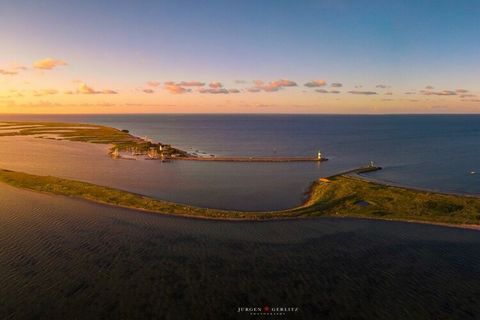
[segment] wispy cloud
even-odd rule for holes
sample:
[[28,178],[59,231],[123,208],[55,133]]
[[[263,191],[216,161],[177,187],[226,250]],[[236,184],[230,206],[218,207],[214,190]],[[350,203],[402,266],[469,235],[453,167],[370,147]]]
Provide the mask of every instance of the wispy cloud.
[[389,88],[389,86],[382,84],[378,84],[377,86],[376,84],[376,88],[384,89]]
[[18,71],[8,70],[4,69],[0,69],[0,75],[14,75],[18,74]]
[[76,93],[81,94],[117,94],[117,91],[116,91],[109,89],[98,91],[96,90],[84,83],[80,83],[76,92]]
[[429,85],[424,88],[428,90],[432,90],[435,88],[433,86]]
[[352,91],[347,91],[351,94],[366,95],[377,95],[377,92],[371,91],[362,91],[354,90]]
[[331,83],[331,85],[329,86],[338,88],[340,87],[343,87],[343,84],[341,83]]
[[331,91],[324,89],[315,89],[315,91],[319,93],[330,94],[339,94],[340,92],[341,91],[335,90],[329,90]]
[[144,89],[143,92],[149,94],[155,93],[154,92],[154,90],[150,89]]
[[198,90],[200,91],[198,92],[202,93],[219,94],[227,94],[230,92],[227,89],[223,88],[202,88]]
[[223,87],[223,84],[217,81],[213,82],[212,81],[209,85],[210,88],[219,88]]
[[181,82],[176,85],[178,85],[183,87],[200,86],[204,86],[205,84],[205,83],[197,81],[181,81]]
[[433,91],[421,90],[420,93],[424,95],[429,95],[446,96],[452,96],[457,95],[457,92],[455,91],[449,90],[437,91]]
[[152,81],[148,81],[147,84],[146,82],[147,86],[152,87],[158,87],[161,83],[157,81],[151,80]]
[[260,80],[255,80],[253,81],[254,85],[254,87],[247,89],[247,91],[252,92],[257,92],[261,91],[270,92],[276,92],[284,88],[285,87],[292,87],[297,86],[297,83],[291,80],[281,79],[279,80],[273,81],[266,83]]
[[52,89],[46,89],[42,90],[37,90],[33,91],[33,96],[40,97],[50,95],[54,95],[58,93],[58,90]]
[[236,89],[228,89],[221,87],[213,87],[209,88],[202,88],[198,90],[201,93],[220,94],[241,93],[240,92],[240,90]]
[[458,93],[462,94],[470,92],[468,91],[470,90],[462,89],[456,89],[455,91]]
[[33,67],[37,69],[48,70],[50,70],[58,66],[61,66],[66,65],[68,64],[64,61],[56,59],[50,58],[46,58],[44,59],[38,60],[34,62]]
[[185,88],[180,85],[175,83],[175,82],[170,81],[164,83],[164,89],[173,94],[182,94],[186,93],[191,92],[191,89],[189,89]]
[[13,64],[6,68],[0,68],[0,75],[16,75],[20,72],[18,71],[23,71],[29,69],[26,67],[21,65]]
[[314,87],[321,87],[326,85],[328,83],[324,80],[313,80],[304,84],[305,87],[313,88]]

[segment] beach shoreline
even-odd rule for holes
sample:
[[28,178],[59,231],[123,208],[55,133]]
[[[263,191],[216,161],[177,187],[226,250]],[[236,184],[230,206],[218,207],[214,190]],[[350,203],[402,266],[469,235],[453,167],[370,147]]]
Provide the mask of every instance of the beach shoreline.
[[[4,174],[13,171],[7,170],[0,170],[0,181],[18,188],[50,195],[77,199],[102,205],[127,209],[145,213],[158,214],[174,217],[215,221],[250,222],[263,222],[283,220],[296,220],[324,218],[344,218],[365,219],[385,221],[395,221],[409,223],[419,223],[447,227],[451,227],[474,230],[480,230],[480,224],[472,224],[450,223],[417,219],[388,218],[342,214],[325,214],[316,215],[297,214],[303,210],[313,208],[312,201],[315,201],[315,185],[318,185],[318,180],[312,183],[309,199],[299,206],[290,209],[284,210],[266,212],[246,211],[235,211],[193,207],[186,204],[173,203],[160,200],[152,199],[154,201],[158,201],[174,206],[178,206],[179,212],[169,212],[168,209],[160,210],[124,205],[90,198],[83,196],[76,196],[61,194],[55,192],[42,190],[16,185],[12,181],[4,178]],[[366,172],[379,170],[379,168],[370,168],[368,167],[351,170],[326,178],[320,178],[323,180],[346,177],[353,174],[357,175]],[[354,178],[363,183],[372,184],[376,184],[370,181],[364,180],[360,176]],[[208,215],[209,211],[226,214],[225,216],[220,216]],[[144,195],[125,192],[128,194],[145,199]],[[106,188],[113,191],[113,188],[92,185],[99,188]],[[197,214],[188,214],[194,208]],[[75,181],[74,182],[92,186],[91,184]],[[65,178],[59,180],[68,181]],[[26,175],[36,177],[36,176],[26,174]],[[48,177],[58,179],[60,178]]]

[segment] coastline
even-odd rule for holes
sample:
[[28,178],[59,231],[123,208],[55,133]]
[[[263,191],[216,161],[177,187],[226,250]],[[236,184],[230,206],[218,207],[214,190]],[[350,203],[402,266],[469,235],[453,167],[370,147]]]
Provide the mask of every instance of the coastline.
[[[137,160],[138,156],[143,157],[147,156],[146,160],[171,161],[179,160],[192,161],[244,162],[320,162],[327,161],[327,158],[321,157],[320,153],[314,157],[294,157],[290,156],[276,157],[243,157],[233,156],[229,157],[221,156],[209,156],[211,157],[202,156],[182,150],[165,143],[153,141],[147,137],[140,137],[131,134],[129,130],[104,126],[95,124],[73,123],[24,121],[6,121],[0,123],[0,137],[17,136],[32,136],[43,139],[77,141],[84,142],[105,144],[109,145],[109,149],[108,153],[113,159],[128,160]],[[121,153],[130,153],[132,156],[126,156]]]
[[[302,204],[285,210],[269,211],[244,211],[213,209],[206,207],[199,207],[150,198],[141,192],[124,191],[120,188],[104,186],[106,182],[89,183],[71,179],[59,178],[53,176],[36,175],[22,172],[32,170],[19,168],[14,171],[0,170],[0,180],[16,187],[45,193],[78,198],[104,205],[115,206],[145,212],[158,213],[172,216],[201,219],[240,221],[262,221],[322,217],[345,217],[423,223],[480,230],[480,216],[473,211],[480,212],[480,198],[473,195],[463,195],[442,193],[391,184],[362,176],[365,173],[382,169],[378,167],[364,167],[339,173],[313,182],[306,194],[307,198]],[[88,142],[106,145],[111,145],[114,141],[105,138],[110,135],[120,135],[122,141],[135,141],[139,138],[117,129],[95,125],[54,123],[51,130],[39,129],[39,124],[30,122],[28,124],[16,122],[17,126],[29,126],[20,130],[20,134],[6,132],[3,136],[29,136],[38,137],[34,134],[53,134],[66,135],[64,139],[52,139],[54,140]],[[70,127],[74,132],[58,130],[65,126]],[[79,130],[85,130],[82,136],[78,136]],[[420,210],[412,205],[420,203]],[[65,148],[72,142],[63,142]],[[241,158],[253,161],[259,158]],[[189,157],[184,160],[197,160]],[[309,162],[312,158],[304,158]],[[328,159],[314,159],[318,161]]]
[[[319,200],[315,194],[322,183],[316,181],[312,184],[309,198],[304,204],[287,210],[260,212],[238,211],[233,211],[194,207],[186,205],[153,199],[140,195],[82,182],[52,177],[42,177],[57,180],[57,185],[53,184],[54,189],[46,190],[41,188],[29,187],[17,182],[31,178],[36,179],[40,177],[32,175],[5,170],[0,170],[0,180],[5,183],[18,188],[41,193],[70,198],[75,198],[84,201],[93,202],[97,204],[122,208],[133,210],[138,212],[160,214],[168,216],[186,218],[201,219],[215,221],[229,221],[236,222],[245,221],[254,222],[282,220],[291,220],[326,217],[343,218],[368,219],[387,221],[394,221],[410,223],[419,223],[439,226],[460,228],[474,230],[480,230],[480,224],[452,223],[437,221],[431,221],[419,219],[407,219],[397,218],[375,217],[365,215],[345,214],[334,214],[322,211],[316,207]],[[147,207],[140,207],[137,205],[127,205],[120,203],[116,203],[86,196],[84,192],[80,195],[67,194],[57,191],[65,189],[64,183],[73,183],[71,182],[103,190],[107,190],[121,192],[123,197],[128,196],[137,197],[148,202],[156,201],[165,207],[155,209]],[[344,178],[351,174],[364,173],[370,171],[378,170],[378,168],[359,168],[335,175],[322,180],[331,179]],[[17,180],[5,178],[5,173],[19,174],[24,176]],[[377,184],[358,178],[354,178],[362,183],[378,185]]]

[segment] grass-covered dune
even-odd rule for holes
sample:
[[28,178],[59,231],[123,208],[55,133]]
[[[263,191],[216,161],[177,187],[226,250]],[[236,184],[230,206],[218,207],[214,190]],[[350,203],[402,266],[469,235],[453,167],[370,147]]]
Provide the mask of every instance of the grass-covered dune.
[[[15,187],[54,194],[85,199],[101,203],[159,213],[201,218],[220,219],[262,220],[271,219],[328,216],[355,217],[416,221],[435,223],[465,225],[478,225],[480,221],[480,198],[455,195],[449,195],[389,186],[367,181],[347,174],[343,174],[322,179],[312,184],[308,201],[302,206],[283,211],[255,212],[230,211],[195,207],[159,200],[112,188],[88,183],[49,176],[40,176],[6,170],[0,170],[0,181]],[[376,169],[376,168],[354,170],[358,173]]]

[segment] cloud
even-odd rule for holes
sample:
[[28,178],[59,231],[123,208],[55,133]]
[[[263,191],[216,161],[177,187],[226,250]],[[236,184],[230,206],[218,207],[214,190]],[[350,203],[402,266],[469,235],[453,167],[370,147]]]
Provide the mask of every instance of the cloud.
[[219,88],[223,87],[223,84],[219,82],[215,81],[216,82],[211,82],[209,85],[210,88]]
[[58,91],[54,89],[45,89],[43,90],[37,90],[33,91],[33,96],[39,97],[44,96],[50,95],[54,95],[58,93]]
[[177,84],[178,85],[183,87],[184,86],[190,87],[188,86],[204,86],[205,84],[205,83],[197,81],[183,81]]
[[50,58],[45,58],[47,59],[42,59],[34,62],[33,66],[37,69],[48,70],[50,70],[58,66],[62,66],[67,64],[67,63],[61,60]]
[[183,87],[178,84],[176,84],[173,82],[169,81],[164,83],[164,89],[173,94],[182,94],[186,93],[191,92],[191,89],[188,89]]
[[77,93],[84,94],[96,94],[99,92],[95,91],[92,87],[90,87],[84,83],[81,83],[78,88],[77,91]]
[[148,81],[147,84],[147,86],[152,87],[158,87],[161,83],[157,81],[155,81],[151,80],[153,81]]
[[308,88],[317,87],[321,87],[326,85],[327,84],[325,80],[313,80],[304,84],[305,87],[310,87]]
[[363,88],[363,85],[356,85],[355,87],[356,89]]
[[355,90],[353,91],[349,91],[350,94],[367,95],[376,95],[377,93],[378,92],[370,91],[359,91]]
[[468,93],[469,91],[465,89],[457,89],[456,92],[458,93],[465,94],[463,93]]
[[9,70],[1,69],[0,70],[0,75],[14,75],[18,74],[18,71]]
[[337,90],[333,90],[329,91],[325,89],[315,89],[316,92],[328,94],[327,93],[335,94],[339,94],[341,92]]
[[202,93],[219,94],[223,94],[238,93],[241,91],[237,89],[228,89],[220,87],[216,87],[218,88],[203,88],[199,89],[199,92]]
[[200,93],[204,93],[219,94],[227,94],[230,92],[227,89],[223,88],[203,88],[199,90]]
[[446,96],[452,96],[457,95],[457,92],[451,90],[435,91],[431,91],[421,90],[420,92],[424,95],[429,95]]
[[343,87],[343,84],[341,83],[333,83],[329,86],[333,87],[337,87],[335,88],[342,87]]
[[28,69],[27,67],[20,65],[14,64],[9,67],[5,69],[0,69],[0,75],[16,75],[20,72],[18,71],[23,71]]
[[280,80],[273,81],[268,83],[264,83],[263,81],[259,80],[253,80],[254,86],[255,87],[247,89],[247,91],[252,92],[258,92],[264,90],[262,91],[269,92],[276,92],[280,90],[285,87],[292,87],[297,86],[297,83],[293,81],[284,79],[280,79]]
[[389,88],[389,86],[382,84],[378,84],[377,86],[376,84],[376,88],[384,89]]
[[473,94],[462,94],[461,93],[460,98],[474,98],[478,96],[474,94]]
[[388,92],[384,93],[384,95],[393,95],[393,93],[391,92]]
[[235,80],[235,83],[238,84],[245,84],[248,82],[244,80]]
[[143,92],[149,94],[155,93],[154,92],[154,90],[150,89],[144,89]]
[[428,90],[432,90],[435,88],[433,86],[429,85],[424,88]]
[[103,90],[99,93],[104,94],[116,94],[119,92],[109,89],[105,90]]
[[415,92],[409,91],[411,92],[406,92],[403,94],[408,95],[412,95],[417,93]]
[[467,100],[463,100],[461,101],[470,102],[480,102],[480,99],[465,99]]
[[76,93],[81,94],[117,94],[117,92],[113,90],[107,89],[108,90],[97,91],[95,90],[91,87],[84,83],[80,83]]

